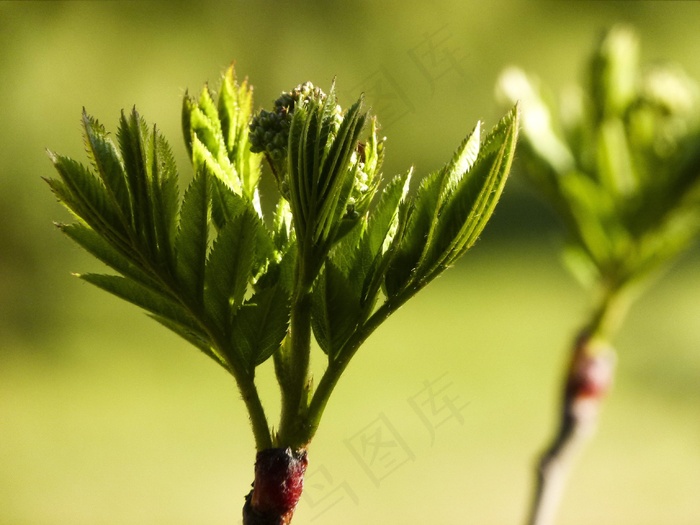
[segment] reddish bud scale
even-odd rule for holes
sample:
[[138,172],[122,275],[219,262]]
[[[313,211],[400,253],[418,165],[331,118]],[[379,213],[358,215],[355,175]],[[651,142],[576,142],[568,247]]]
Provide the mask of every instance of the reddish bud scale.
[[614,368],[614,360],[611,354],[605,352],[594,355],[588,355],[583,351],[578,351],[575,356],[570,372],[567,385],[567,396],[571,399],[602,399],[610,389],[612,383]]
[[272,448],[258,452],[255,465],[255,480],[253,484],[253,490],[247,496],[243,511],[243,519],[244,525],[285,525],[289,524],[302,493],[304,476],[308,463],[306,450],[293,451],[289,448]]

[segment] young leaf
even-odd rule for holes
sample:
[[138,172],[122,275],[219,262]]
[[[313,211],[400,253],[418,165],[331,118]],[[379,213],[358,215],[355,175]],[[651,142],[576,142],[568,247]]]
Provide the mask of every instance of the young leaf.
[[218,110],[222,133],[229,157],[240,180],[244,194],[251,200],[255,200],[257,194],[256,191],[261,173],[260,165],[261,155],[251,153],[249,137],[249,123],[252,112],[252,89],[245,80],[239,84],[236,80],[233,65],[227,69],[223,77],[218,102]]
[[403,176],[397,176],[386,187],[378,204],[368,222],[367,233],[361,245],[360,252],[371,256],[371,262],[362,281],[361,303],[367,314],[372,308],[385,277],[405,228],[408,208],[405,204],[409,189],[412,171]]
[[134,108],[128,117],[122,112],[118,134],[118,138],[123,159],[134,215],[133,230],[140,242],[142,249],[153,254],[157,251],[155,247],[153,217],[151,211],[151,192],[149,191],[150,165],[148,158],[146,139],[148,133],[146,125]]
[[118,297],[146,310],[152,318],[191,343],[231,373],[231,364],[214,349],[207,334],[202,329],[198,321],[178,302],[172,298],[143,286],[128,279],[116,276],[99,274],[83,274],[79,276],[84,280]]
[[251,210],[247,210],[229,221],[221,231],[213,245],[206,267],[206,299],[208,312],[217,320],[224,333],[229,326],[234,312],[241,307],[247,289],[252,277],[252,270],[256,255],[259,234],[258,230],[259,226],[257,215]]
[[634,196],[638,188],[638,177],[634,169],[623,122],[616,118],[610,118],[601,122],[598,135],[597,160],[597,172],[600,183],[606,188],[607,192],[621,200]]
[[323,351],[328,355],[331,361],[338,353],[343,345],[356,329],[361,319],[362,312],[358,287],[331,262],[327,261],[314,289],[312,300],[312,325],[316,339]]
[[220,150],[224,147],[222,143],[219,150],[213,150],[200,139],[200,135],[194,133],[192,141],[192,162],[195,169],[201,169],[205,167],[211,173],[226,184],[231,190],[240,195],[241,191],[240,181],[234,172],[231,164],[227,156],[223,155]]
[[435,172],[423,179],[415,196],[408,204],[405,230],[396,249],[397,250],[387,270],[385,280],[385,288],[389,296],[395,295],[412,281],[419,260],[425,248],[427,239],[433,222],[434,214],[439,202],[442,180],[442,172]]
[[96,177],[83,165],[69,158],[50,153],[51,159],[61,178],[47,180],[53,192],[75,215],[83,220],[102,235],[109,238],[113,242],[125,242],[128,235],[119,210],[114,206],[113,202],[101,181]]
[[153,149],[152,158],[150,196],[154,227],[157,252],[161,267],[170,269],[174,267],[174,243],[176,235],[179,205],[178,175],[173,155],[166,140],[154,127],[151,145]]
[[103,126],[99,124],[97,120],[89,116],[83,108],[82,118],[87,149],[95,167],[115,206],[121,210],[122,220],[125,224],[131,224],[133,219],[133,212],[122,159],[116,147],[108,135]]
[[371,310],[398,242],[406,222],[405,212],[409,209],[404,205],[409,189],[412,171],[408,171],[405,175],[400,175],[391,180],[384,189],[375,207],[354,233],[340,241],[333,249],[330,259],[337,268],[346,275],[351,282],[361,283],[360,303],[365,312]]
[[248,373],[252,373],[255,367],[267,360],[279,347],[287,332],[290,313],[290,299],[283,287],[278,285],[260,291],[253,295],[238,311],[233,319],[231,334],[231,342],[236,355],[232,358],[240,360]]
[[66,224],[58,224],[59,229],[74,241],[95,257],[124,276],[149,288],[164,291],[153,275],[133,261],[137,258],[136,254],[127,250],[123,251],[108,241],[88,226],[82,223]]
[[170,320],[188,328],[191,332],[199,334],[202,339],[206,339],[196,319],[175,298],[146,287],[127,278],[111,275],[87,273],[78,275],[80,278],[116,296],[163,318]]
[[203,297],[206,259],[209,229],[208,225],[210,194],[210,185],[209,178],[204,171],[199,171],[191,181],[184,195],[181,209],[179,226],[175,244],[175,251],[177,259],[176,274],[188,297],[196,303],[202,305]]
[[511,165],[517,139],[518,125],[518,110],[517,105],[494,129],[486,138],[476,161],[469,172],[456,182],[456,185],[435,225],[435,234],[428,250],[429,255],[425,259],[426,266],[431,268],[427,273],[429,279],[457,261],[475,242],[491,216],[503,190]]
[[[318,183],[319,189],[317,224],[315,235],[316,241],[332,239],[340,224],[340,218],[344,212],[346,202],[340,202],[341,192],[346,183],[353,174],[349,167],[351,157],[357,146],[358,139],[367,115],[361,113],[362,103],[361,97],[347,112],[324,160]],[[350,195],[348,190],[346,197]]]
[[217,363],[230,373],[234,372],[231,364],[227,362],[226,358],[219,354],[210,343],[202,334],[191,330],[191,329],[172,320],[164,318],[154,314],[147,314],[153,319],[183,338]]
[[408,223],[397,253],[387,270],[385,284],[389,296],[394,295],[408,286],[421,287],[451,265],[473,245],[490,217],[501,194],[509,171],[516,143],[518,127],[518,109],[516,105],[501,121],[487,137],[480,148],[475,144],[479,137],[479,127],[460,145],[451,162],[442,169],[424,180],[409,212]]

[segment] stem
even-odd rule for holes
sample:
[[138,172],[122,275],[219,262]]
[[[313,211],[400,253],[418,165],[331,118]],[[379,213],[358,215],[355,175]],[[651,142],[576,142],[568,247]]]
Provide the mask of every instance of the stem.
[[577,454],[586,442],[594,435],[602,402],[612,383],[615,359],[614,351],[607,341],[609,336],[616,328],[624,313],[626,302],[622,302],[623,296],[619,288],[606,290],[586,327],[582,330],[573,347],[564,387],[558,431],[538,463],[535,489],[527,525],[554,525],[555,516],[561,501],[568,477]]
[[330,397],[342,374],[357,351],[370,335],[393,313],[425,285],[405,290],[395,297],[384,302],[350,338],[343,347],[336,358],[330,361],[315,391],[308,410],[308,420],[309,438],[313,437],[320,423],[321,418]]
[[312,296],[309,281],[313,282],[306,273],[307,266],[301,258],[297,270],[298,275],[296,292],[292,300],[290,319],[288,369],[285,378],[278,372],[282,390],[282,407],[280,425],[278,436],[278,444],[295,448],[302,448],[310,441],[310,437],[305,429],[306,414],[308,407],[308,399],[307,395],[310,387],[309,369],[311,341],[311,316]]
[[[272,447],[272,439],[266,415],[254,381],[254,372],[248,375],[237,363],[229,362],[228,371],[233,375],[249,414],[257,451]],[[221,352],[226,347],[224,341],[227,340],[211,327],[211,323],[207,320],[198,308],[192,308],[189,302],[185,299],[174,281],[168,281],[162,280],[157,272],[152,272],[167,289],[176,290],[172,295],[184,308],[188,310],[197,322],[204,333],[206,333],[221,355],[230,355],[234,352]]]
[[257,451],[265,450],[273,446],[272,438],[264,408],[253,380],[247,377],[241,378],[236,375],[236,381],[249,414]]

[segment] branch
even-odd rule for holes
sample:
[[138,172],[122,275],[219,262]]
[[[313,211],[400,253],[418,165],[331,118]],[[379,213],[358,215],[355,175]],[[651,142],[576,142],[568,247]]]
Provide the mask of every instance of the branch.
[[[595,432],[602,403],[612,384],[615,364],[615,352],[605,339],[598,338],[595,331],[590,331],[590,325],[580,335],[574,345],[565,383],[558,430],[552,442],[542,455],[537,467],[536,485],[529,517],[527,523],[531,525],[554,525],[556,512],[560,504],[568,477],[577,454]],[[594,315],[594,321],[603,319],[606,315]],[[610,306],[606,301],[604,307]]]

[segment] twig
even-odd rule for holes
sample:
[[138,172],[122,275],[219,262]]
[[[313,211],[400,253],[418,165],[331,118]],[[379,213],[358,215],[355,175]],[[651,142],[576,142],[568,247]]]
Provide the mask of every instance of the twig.
[[553,525],[556,512],[561,501],[565,485],[577,453],[595,432],[602,400],[612,384],[615,361],[615,352],[605,341],[592,337],[586,329],[576,341],[565,384],[559,429],[552,443],[543,454],[538,464],[535,493],[528,521],[528,525]]

